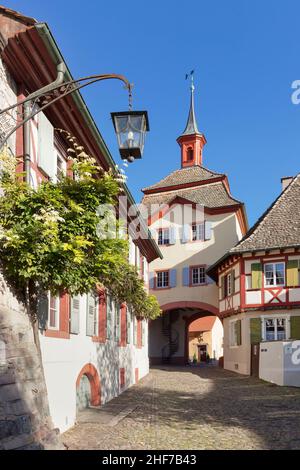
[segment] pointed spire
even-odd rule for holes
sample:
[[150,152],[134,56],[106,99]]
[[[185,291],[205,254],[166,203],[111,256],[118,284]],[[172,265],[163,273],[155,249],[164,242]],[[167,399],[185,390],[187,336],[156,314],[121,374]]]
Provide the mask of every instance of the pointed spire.
[[200,134],[199,130],[198,129],[195,115],[194,106],[194,91],[195,87],[194,86],[193,75],[191,72],[191,84],[190,91],[191,89],[190,108],[187,122],[186,127],[182,135],[185,135]]

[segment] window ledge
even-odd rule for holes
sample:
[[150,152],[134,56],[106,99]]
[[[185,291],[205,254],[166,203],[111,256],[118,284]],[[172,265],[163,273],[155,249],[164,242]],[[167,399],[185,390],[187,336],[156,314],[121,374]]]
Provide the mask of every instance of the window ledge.
[[70,339],[70,333],[65,331],[61,331],[57,330],[47,329],[46,331],[45,329],[44,335],[45,337],[49,337],[63,339]]

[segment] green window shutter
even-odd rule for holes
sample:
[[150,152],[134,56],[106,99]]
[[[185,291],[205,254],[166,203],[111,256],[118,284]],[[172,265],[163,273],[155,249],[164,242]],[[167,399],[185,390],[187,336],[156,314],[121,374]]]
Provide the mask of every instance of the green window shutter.
[[135,315],[133,317],[134,332],[133,330],[133,344],[136,345],[137,345],[137,319]]
[[299,284],[298,279],[298,260],[291,260],[287,262],[287,286],[290,287],[296,286]]
[[79,332],[79,324],[80,304],[80,297],[78,296],[73,296],[75,297],[70,297],[70,333],[74,334],[78,334]]
[[296,340],[300,340],[300,316],[292,316],[290,319],[290,323],[291,339]]
[[261,334],[261,319],[259,318],[251,318],[250,321],[250,334],[251,344],[261,342],[262,339]]
[[262,288],[262,264],[260,263],[254,263],[252,264],[251,265],[251,271],[252,285],[252,289],[258,289]]
[[241,320],[237,320],[236,323],[236,334],[237,342],[237,346],[240,346],[242,344],[241,335]]
[[120,339],[120,305],[116,302],[114,303],[115,321],[115,341],[119,341]]

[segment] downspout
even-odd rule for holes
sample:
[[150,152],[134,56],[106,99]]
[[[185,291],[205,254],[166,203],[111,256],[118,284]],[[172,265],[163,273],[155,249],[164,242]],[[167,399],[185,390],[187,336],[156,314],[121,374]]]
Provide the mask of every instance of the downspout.
[[[31,112],[32,100],[37,97],[41,94],[49,92],[53,90],[57,86],[63,83],[66,70],[66,65],[62,62],[57,65],[57,78],[53,82],[38,90],[27,96],[30,100],[24,104],[24,120],[29,116]],[[24,123],[24,162],[25,180],[28,185],[32,184],[31,183],[31,166],[30,143],[30,120]]]

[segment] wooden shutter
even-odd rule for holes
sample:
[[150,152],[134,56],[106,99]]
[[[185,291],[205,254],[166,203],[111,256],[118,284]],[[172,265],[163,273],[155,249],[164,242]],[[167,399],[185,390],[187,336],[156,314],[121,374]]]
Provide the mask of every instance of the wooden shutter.
[[113,303],[112,296],[108,295],[106,297],[106,335],[107,339],[111,339],[112,333],[112,321]]
[[146,321],[144,320],[142,320],[141,325],[142,323],[141,336],[141,346],[143,347],[145,346],[145,342],[146,328]]
[[241,320],[237,320],[235,324],[236,328],[236,334],[237,342],[237,346],[240,346],[242,344],[241,333]]
[[290,287],[297,286],[299,285],[298,274],[298,260],[289,260],[287,263],[287,286]]
[[182,233],[181,242],[184,243],[188,243],[186,242],[190,241],[191,232],[191,228],[189,224],[184,224],[182,228]]
[[205,221],[205,240],[210,240],[212,236],[212,222],[209,221]]
[[86,335],[89,336],[94,336],[96,333],[96,313],[95,298],[93,294],[88,294],[87,297],[87,318]]
[[137,319],[135,315],[134,314],[133,321],[134,326],[133,337],[133,343],[136,347],[137,343]]
[[46,291],[45,293],[41,293],[38,298],[37,304],[37,308],[38,318],[39,328],[42,330],[46,330],[48,327],[49,304],[49,299],[48,294]]
[[149,289],[154,289],[154,281],[155,279],[154,272],[150,272],[149,275]]
[[184,267],[182,271],[182,276],[183,286],[189,286],[190,281],[189,279],[190,275],[190,271],[189,267]]
[[127,344],[130,344],[131,342],[131,313],[129,308],[127,306],[126,317],[127,324],[126,333],[126,338]]
[[170,227],[169,230],[169,244],[172,245],[176,243],[176,228],[174,227]]
[[250,334],[251,344],[256,343],[260,343],[262,339],[261,334],[261,319],[259,318],[251,318],[250,321]]
[[75,297],[70,297],[70,333],[74,334],[78,334],[79,332],[80,306],[80,296],[73,296]]
[[54,178],[56,174],[56,163],[57,165],[56,157],[54,149],[54,129],[51,123],[43,113],[39,113],[38,128],[38,165],[50,178]]
[[291,316],[290,319],[290,333],[291,339],[296,340],[300,340],[300,316]]
[[176,269],[171,269],[169,272],[170,279],[169,280],[169,286],[172,287],[176,287]]
[[120,306],[119,304],[115,302],[114,304],[115,328],[115,340],[118,341],[119,341],[120,337]]
[[252,289],[258,289],[262,288],[262,264],[260,263],[254,263],[252,264],[251,265],[251,273],[252,285]]
[[121,331],[120,336],[120,343],[119,343],[122,347],[126,346],[127,340],[127,331],[126,333],[127,325],[127,308],[125,303],[121,305],[120,310],[120,317],[121,315],[120,324],[121,322],[120,327]]

